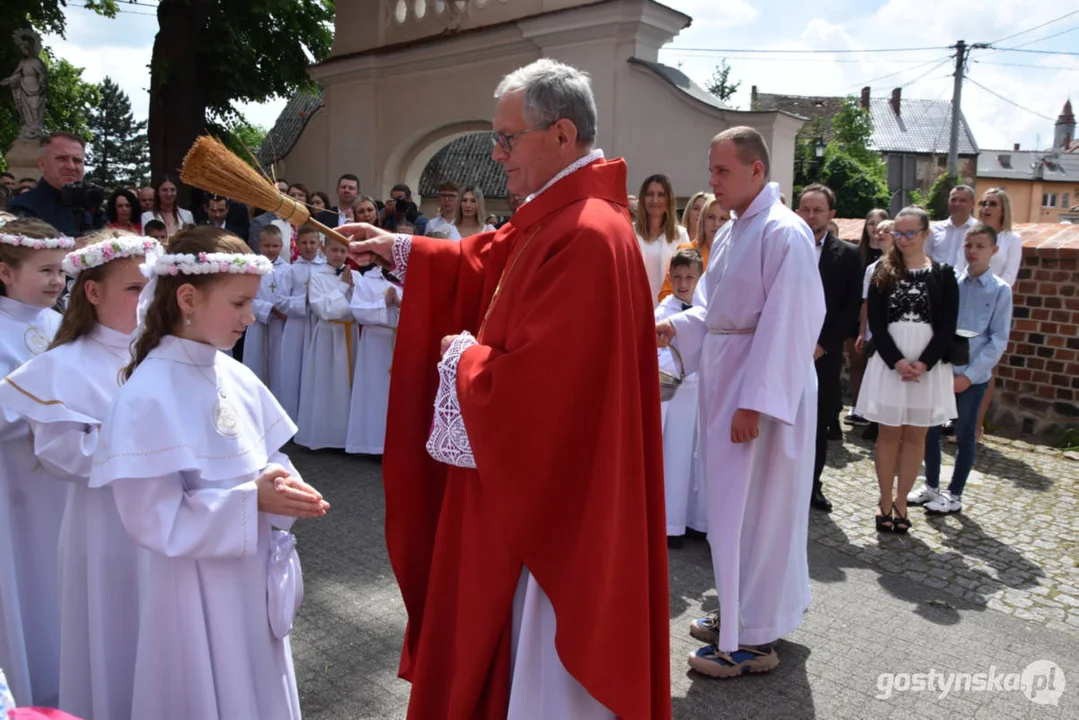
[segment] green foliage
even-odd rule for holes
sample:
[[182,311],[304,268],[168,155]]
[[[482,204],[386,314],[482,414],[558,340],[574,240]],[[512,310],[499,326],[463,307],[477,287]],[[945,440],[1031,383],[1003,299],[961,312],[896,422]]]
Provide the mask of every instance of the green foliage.
[[238,156],[257,169],[260,169],[254,158],[258,151],[268,132],[267,128],[249,123],[243,116],[236,115],[233,120],[223,123],[209,123],[208,130],[225,144]]
[[794,197],[795,199],[803,186],[819,181],[823,160],[816,157],[816,145],[819,140],[823,140],[828,130],[825,118],[814,118],[806,123],[798,132],[795,143],[795,161]]
[[928,202],[927,196],[917,189],[914,189],[906,191],[906,195],[909,201],[909,204],[918,206],[925,208]]
[[1067,451],[1079,451],[1079,425],[1072,425],[1063,429],[1054,443],[1054,447]]
[[879,154],[870,148],[873,127],[869,111],[861,106],[860,102],[852,95],[842,99],[842,108],[831,120],[831,142],[860,163],[868,167],[880,162]]
[[100,87],[101,97],[99,105],[91,114],[89,125],[92,135],[91,143],[88,149],[87,165],[93,168],[87,175],[87,179],[107,188],[131,185],[141,187],[149,182],[149,151],[146,133],[146,121],[135,122],[129,97],[107,76]]
[[948,199],[951,190],[959,184],[958,176],[944,172],[940,174],[936,179],[930,189],[928,197],[924,206],[933,220],[943,220],[949,218]]
[[831,188],[836,193],[836,218],[862,218],[872,209],[878,207],[888,207],[890,196],[887,185],[881,177],[844,150],[830,144],[826,151],[819,181]]
[[49,86],[45,112],[44,127],[47,132],[60,131],[73,132],[89,142],[92,138],[90,127],[90,115],[100,102],[100,86],[82,79],[83,68],[77,68],[64,59],[56,59],[48,48],[44,52],[44,60],[49,74],[48,78]]
[[716,67],[706,87],[709,92],[725,103],[737,92],[741,84],[741,80],[731,83],[730,78],[731,68],[724,57],[719,66]]

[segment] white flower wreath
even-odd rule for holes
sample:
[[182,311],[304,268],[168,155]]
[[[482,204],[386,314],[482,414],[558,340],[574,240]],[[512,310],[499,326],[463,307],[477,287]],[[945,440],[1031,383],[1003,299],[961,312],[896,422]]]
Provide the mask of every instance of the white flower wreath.
[[0,243],[16,246],[31,248],[36,250],[57,249],[69,250],[75,247],[75,240],[69,237],[63,236],[52,238],[30,238],[23,235],[4,234],[0,234]]
[[153,273],[158,276],[193,275],[213,274],[218,273],[266,275],[273,272],[273,266],[268,259],[261,255],[241,253],[199,253],[198,255],[190,254],[168,254],[157,257],[153,265]]
[[74,277],[83,271],[98,267],[116,259],[132,257],[143,257],[149,255],[159,255],[163,250],[161,245],[155,238],[135,236],[123,236],[105,240],[91,244],[81,249],[68,253],[63,262],[63,270],[70,276]]

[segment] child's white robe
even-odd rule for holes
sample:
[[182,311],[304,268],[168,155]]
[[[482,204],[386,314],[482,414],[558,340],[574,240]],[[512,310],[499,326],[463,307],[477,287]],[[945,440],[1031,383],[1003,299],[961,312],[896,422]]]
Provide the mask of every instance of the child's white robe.
[[272,311],[280,304],[284,302],[285,285],[286,281],[284,277],[290,270],[288,264],[279,256],[274,262],[273,272],[262,277],[258,293],[253,301],[253,309],[256,322],[247,328],[244,346],[243,362],[278,397],[282,389],[273,385],[282,381],[277,369],[280,359],[285,320],[274,315]]
[[370,269],[360,277],[352,293],[351,310],[354,318],[362,327],[353,378],[350,415],[345,450],[350,453],[381,455],[383,452],[394,341],[400,313],[400,306],[386,307],[386,293],[392,286],[400,299],[404,290],[385,279],[380,268]]
[[308,298],[308,287],[312,273],[326,263],[318,257],[313,262],[298,258],[290,266],[289,271],[281,276],[284,281],[283,297],[278,308],[287,317],[282,335],[280,359],[280,374],[278,382],[279,400],[290,418],[298,417],[304,361],[311,340],[313,324],[311,320]]
[[140,585],[142,602],[131,718],[167,718],[299,720],[300,710],[288,635],[270,627],[288,628],[302,592],[298,560],[285,575],[281,569],[296,559],[288,532],[294,519],[259,512],[256,479],[274,464],[298,475],[281,449],[296,429],[277,401],[249,369],[208,345],[169,335],[153,350],[117,395],[103,424],[92,467],[90,487],[112,487],[119,515],[130,539],[148,550]]
[[[309,296],[312,315],[314,319],[311,342],[305,356],[295,442],[311,449],[344,448],[348,429],[353,365],[358,342],[358,333],[349,305],[352,289],[329,265],[322,265],[311,275]],[[354,282],[358,273],[346,268],[344,272],[350,273]]]
[[34,358],[0,382],[0,402],[7,412],[17,413],[30,427],[35,456],[51,477],[65,481],[66,497],[59,543],[60,584],[59,589],[60,628],[59,709],[88,720],[130,717],[139,611],[138,565],[139,551],[123,529],[110,488],[89,489],[89,475],[102,421],[121,384],[120,372],[130,361],[131,336],[100,325],[90,333]]

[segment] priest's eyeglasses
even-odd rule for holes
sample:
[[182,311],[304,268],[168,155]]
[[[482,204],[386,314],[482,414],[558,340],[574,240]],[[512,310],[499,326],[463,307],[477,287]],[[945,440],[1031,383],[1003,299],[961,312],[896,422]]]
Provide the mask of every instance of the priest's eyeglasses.
[[555,123],[546,123],[512,133],[508,134],[496,132],[492,140],[492,144],[498,146],[507,154],[512,153],[512,140],[516,138],[538,130],[545,130],[550,128]]

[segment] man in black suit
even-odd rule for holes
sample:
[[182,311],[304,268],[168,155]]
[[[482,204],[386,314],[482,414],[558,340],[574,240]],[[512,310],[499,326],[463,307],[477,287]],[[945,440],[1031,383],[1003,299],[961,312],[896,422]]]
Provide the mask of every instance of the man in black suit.
[[843,344],[849,329],[857,319],[861,303],[862,272],[857,249],[829,232],[827,227],[835,214],[835,195],[831,189],[821,184],[811,184],[803,189],[798,199],[797,212],[812,230],[816,243],[819,268],[826,299],[826,316],[815,353],[815,363],[818,379],[818,409],[813,493],[810,506],[828,512],[832,510],[832,504],[822,492],[821,474],[826,461],[829,423],[839,413],[842,404],[840,380]]
[[352,221],[352,210],[360,194],[360,185],[358,177],[353,174],[346,173],[339,178],[336,189],[338,205],[318,213],[315,219],[328,227],[334,228]]
[[228,221],[231,202],[226,198],[221,196],[207,194],[204,205],[205,219],[204,224],[211,225],[224,229],[246,240],[246,230],[238,225]]

